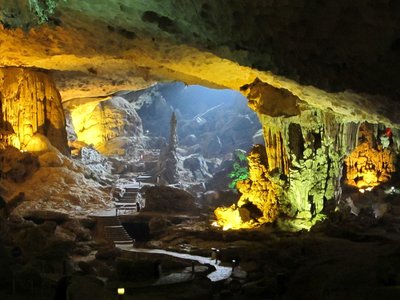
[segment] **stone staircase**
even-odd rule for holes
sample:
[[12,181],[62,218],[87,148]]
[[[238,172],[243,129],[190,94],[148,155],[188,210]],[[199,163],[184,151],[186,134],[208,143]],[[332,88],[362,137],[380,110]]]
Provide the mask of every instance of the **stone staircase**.
[[131,184],[124,187],[124,193],[120,196],[114,199],[114,203],[116,208],[116,214],[117,216],[120,211],[125,211],[136,212],[140,210],[143,206],[143,203],[141,203],[140,198],[140,184]]
[[132,239],[121,224],[120,219],[116,216],[96,216],[97,226],[97,236],[113,242],[115,244],[128,244],[132,245],[134,243],[134,239]]

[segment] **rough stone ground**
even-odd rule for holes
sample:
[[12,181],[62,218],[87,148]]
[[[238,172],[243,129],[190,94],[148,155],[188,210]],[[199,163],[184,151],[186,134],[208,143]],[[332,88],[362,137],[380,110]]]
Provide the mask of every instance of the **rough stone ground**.
[[[351,214],[348,208],[332,214],[328,220],[318,224],[309,232],[288,233],[279,231],[271,225],[254,230],[224,231],[209,226],[207,220],[181,217],[182,222],[168,227],[148,242],[137,243],[135,247],[159,248],[177,252],[210,257],[212,247],[220,249],[219,258],[224,266],[231,267],[233,258],[237,263],[233,277],[224,282],[213,283],[202,277],[188,282],[170,286],[150,286],[154,280],[154,261],[158,259],[147,256],[124,254],[102,241],[94,241],[88,231],[94,224],[84,218],[77,222],[60,215],[46,216],[36,216],[36,222],[41,218],[52,218],[39,225],[13,217],[6,225],[3,219],[1,234],[2,268],[0,274],[3,278],[11,267],[19,266],[18,274],[30,282],[36,275],[40,280],[31,292],[29,287],[19,290],[19,297],[11,298],[9,280],[3,280],[0,295],[5,299],[32,299],[30,295],[41,295],[42,299],[52,299],[55,292],[55,282],[62,277],[62,261],[66,259],[68,272],[72,275],[70,291],[78,299],[88,298],[107,299],[116,299],[115,288],[122,282],[135,282],[124,299],[243,299],[399,299],[400,259],[398,255],[400,248],[400,220],[397,214],[399,196],[391,198],[392,210],[376,220],[370,208],[362,208],[358,216]],[[182,272],[191,264],[173,260],[162,260],[164,274]],[[15,250],[11,250],[17,243],[24,250],[27,246],[36,244],[28,254],[23,250],[22,257],[15,256]],[[11,240],[7,239],[7,233],[20,232]],[[41,246],[36,243],[40,238],[48,241]],[[44,286],[49,291],[43,292]],[[106,277],[108,282],[102,282]]]

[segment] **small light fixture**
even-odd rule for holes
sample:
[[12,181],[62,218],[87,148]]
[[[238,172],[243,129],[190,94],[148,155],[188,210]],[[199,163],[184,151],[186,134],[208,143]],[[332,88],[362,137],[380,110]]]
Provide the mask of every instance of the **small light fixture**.
[[117,291],[118,295],[124,295],[125,293],[125,288],[118,288]]
[[218,258],[220,250],[218,249],[216,249],[216,253],[215,262],[216,265],[218,262]]

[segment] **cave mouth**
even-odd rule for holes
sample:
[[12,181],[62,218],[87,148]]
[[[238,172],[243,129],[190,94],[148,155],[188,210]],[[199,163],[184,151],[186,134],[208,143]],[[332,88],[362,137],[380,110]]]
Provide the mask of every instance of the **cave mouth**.
[[[236,91],[225,89],[212,89],[197,85],[186,85],[180,81],[170,83],[158,83],[146,89],[134,91],[121,91],[106,99],[79,100],[69,101],[64,107],[67,120],[67,128],[72,155],[82,161],[95,172],[104,174],[108,172],[124,182],[144,177],[153,184],[170,185],[185,189],[196,195],[212,190],[217,191],[234,190],[238,166],[243,170],[246,168],[246,155],[254,144],[264,144],[262,127],[256,113],[248,107],[246,97]],[[93,155],[94,150],[106,159],[107,163],[93,163],[93,159],[101,162],[97,155]]]

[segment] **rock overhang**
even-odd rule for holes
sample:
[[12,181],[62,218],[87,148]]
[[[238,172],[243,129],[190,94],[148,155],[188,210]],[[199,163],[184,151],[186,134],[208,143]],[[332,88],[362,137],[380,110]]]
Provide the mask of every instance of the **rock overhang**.
[[[398,27],[398,16],[392,11],[393,1],[383,1],[374,13],[372,5],[357,1],[350,5],[338,0],[336,4],[320,5],[299,0],[297,4],[269,1],[233,1],[229,4],[209,1],[192,2],[170,1],[150,1],[134,3],[127,1],[98,1],[94,4],[87,1],[68,0],[60,2],[54,17],[58,26],[39,26],[26,31],[1,28],[0,35],[2,39],[0,65],[36,67],[48,70],[53,74],[64,101],[68,99],[112,94],[121,90],[145,88],[158,81],[180,80],[186,83],[239,90],[243,86],[253,83],[256,78],[270,86],[288,91],[311,106],[339,114],[346,120],[378,122],[398,128],[399,121],[396,86],[398,78],[394,75],[396,51],[394,30]],[[380,29],[381,37],[376,37],[374,30],[370,34],[369,43],[364,28]],[[349,31],[337,32],[344,23],[349,25]],[[374,20],[378,14],[385,16],[386,20]]]

